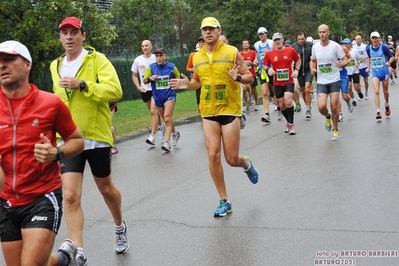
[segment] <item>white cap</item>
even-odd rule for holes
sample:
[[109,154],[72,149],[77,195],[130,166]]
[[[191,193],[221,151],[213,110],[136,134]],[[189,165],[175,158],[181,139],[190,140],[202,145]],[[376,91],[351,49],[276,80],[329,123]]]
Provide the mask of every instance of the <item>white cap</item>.
[[308,37],[307,37],[306,41],[309,42],[313,42],[313,38],[310,36]]
[[283,38],[283,35],[281,33],[277,32],[278,33],[274,33],[272,37],[273,42],[275,39],[279,39]]
[[392,36],[390,35],[386,38],[388,38],[392,39]]
[[380,38],[380,34],[376,31],[375,31],[370,34],[370,38],[375,37]]
[[10,40],[12,41],[7,41],[0,43],[0,53],[10,54],[15,55],[20,55],[31,63],[32,63],[32,59],[29,51],[26,46],[17,41],[16,41]]
[[265,33],[267,33],[268,32],[266,28],[264,27],[260,27],[258,30],[258,34]]

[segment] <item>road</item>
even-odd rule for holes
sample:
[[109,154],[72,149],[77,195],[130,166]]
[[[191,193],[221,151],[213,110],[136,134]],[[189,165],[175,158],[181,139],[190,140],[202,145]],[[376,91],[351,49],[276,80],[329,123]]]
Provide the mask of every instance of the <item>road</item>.
[[[247,114],[247,125],[241,132],[241,153],[251,157],[260,174],[258,184],[254,185],[249,182],[242,169],[229,167],[222,158],[229,197],[233,205],[233,214],[223,218],[213,218],[213,212],[219,200],[208,170],[207,155],[203,140],[201,122],[181,123],[176,128],[183,133],[178,147],[168,154],[161,151],[159,138],[154,148],[145,143],[146,134],[136,134],[118,141],[119,154],[113,156],[113,178],[123,197],[123,210],[131,244],[129,253],[120,255],[114,254],[113,225],[110,214],[87,169],[84,178],[83,206],[86,218],[84,235],[86,255],[90,266],[130,265],[319,265],[333,262],[342,265],[399,265],[399,181],[398,177],[399,145],[399,85],[392,85],[390,89],[391,117],[383,117],[382,122],[376,122],[373,91],[369,91],[370,100],[359,101],[352,114],[343,106],[344,122],[339,123],[340,141],[331,141],[332,134],[324,129],[324,118],[317,112],[317,103],[313,102],[313,116],[310,121],[306,121],[304,109],[295,115],[297,135],[293,136],[284,133],[285,122],[277,120],[277,112],[271,111],[272,125],[266,125],[260,122],[261,112],[251,112]],[[54,247],[55,251],[68,235],[64,219]],[[389,253],[378,253],[372,251],[394,251]]]

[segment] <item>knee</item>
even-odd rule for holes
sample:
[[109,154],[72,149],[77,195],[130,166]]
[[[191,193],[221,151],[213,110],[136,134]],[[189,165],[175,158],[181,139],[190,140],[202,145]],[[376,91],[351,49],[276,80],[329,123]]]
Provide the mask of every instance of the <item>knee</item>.
[[238,156],[228,156],[226,157],[226,161],[230,166],[234,166],[233,167],[238,165],[238,158],[239,160]]
[[78,191],[69,189],[70,190],[66,189],[64,191],[64,199],[67,206],[70,205],[79,205],[80,203],[81,194]]

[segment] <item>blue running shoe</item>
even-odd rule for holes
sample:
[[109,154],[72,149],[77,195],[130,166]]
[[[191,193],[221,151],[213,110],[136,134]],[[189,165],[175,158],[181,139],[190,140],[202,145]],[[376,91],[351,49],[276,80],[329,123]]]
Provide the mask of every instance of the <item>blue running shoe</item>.
[[256,184],[258,181],[258,173],[257,169],[253,166],[252,162],[249,156],[244,156],[245,160],[247,160],[249,162],[250,166],[248,170],[244,171],[247,175],[250,181],[254,184]]
[[231,202],[226,200],[227,199],[221,199],[218,207],[214,212],[214,217],[221,217],[226,216],[226,215],[231,213],[232,211]]

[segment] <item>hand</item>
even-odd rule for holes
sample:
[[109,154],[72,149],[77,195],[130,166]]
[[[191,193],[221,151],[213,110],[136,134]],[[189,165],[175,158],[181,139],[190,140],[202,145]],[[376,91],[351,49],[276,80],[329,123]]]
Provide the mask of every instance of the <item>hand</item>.
[[314,75],[317,73],[317,69],[316,68],[312,68],[311,70],[311,74]]
[[189,81],[188,77],[181,73],[182,79],[172,79],[169,81],[169,85],[172,89],[176,90],[177,89],[187,89],[189,86],[190,81]]
[[58,85],[63,88],[68,88],[74,90],[78,90],[80,89],[79,84],[80,86],[80,80],[79,80],[75,77],[71,77],[67,76],[63,78],[58,82]]
[[228,66],[227,69],[228,73],[230,77],[234,80],[237,80],[237,76],[239,73],[239,67],[240,66],[236,65],[232,68],[234,69],[230,69]]
[[35,144],[34,153],[36,160],[42,163],[51,162],[49,161],[54,161],[58,152],[57,148],[52,146],[52,145],[49,139],[42,133],[41,132],[40,136],[43,141],[43,144]]
[[298,73],[299,71],[298,70],[294,70],[291,77],[293,78],[297,78],[298,77]]

